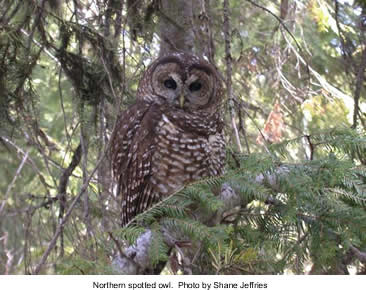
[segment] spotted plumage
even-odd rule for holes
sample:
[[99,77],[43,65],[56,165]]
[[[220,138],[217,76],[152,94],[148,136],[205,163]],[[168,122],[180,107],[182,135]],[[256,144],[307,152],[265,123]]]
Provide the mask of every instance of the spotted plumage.
[[222,115],[223,93],[221,81],[215,68],[204,60],[192,55],[184,53],[175,53],[158,59],[149,66],[139,84],[136,103],[123,112],[118,120],[116,128],[112,136],[112,147],[111,154],[113,174],[118,190],[122,197],[122,225],[127,224],[132,218],[191,182],[207,177],[223,174],[225,155],[225,144],[222,131],[223,127]]

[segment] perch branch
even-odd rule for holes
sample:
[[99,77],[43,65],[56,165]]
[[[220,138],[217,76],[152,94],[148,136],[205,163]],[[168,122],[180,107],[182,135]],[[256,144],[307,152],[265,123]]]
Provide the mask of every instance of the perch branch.
[[366,252],[363,252],[357,249],[355,246],[351,245],[350,244],[350,249],[355,256],[363,263],[366,263]]

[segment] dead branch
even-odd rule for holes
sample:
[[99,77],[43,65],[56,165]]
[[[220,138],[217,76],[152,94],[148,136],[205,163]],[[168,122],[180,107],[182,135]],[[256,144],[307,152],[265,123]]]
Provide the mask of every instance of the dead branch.
[[[40,170],[37,166],[34,160],[28,156],[27,161],[38,175],[41,182],[44,186],[45,189],[48,193],[50,187],[51,188],[53,187],[47,183],[45,178],[42,174]],[[16,149],[17,153],[19,154],[19,153],[23,155],[23,159],[26,154],[26,152],[14,142],[10,140],[11,139],[4,136],[3,135],[0,139],[4,141],[9,144]]]
[[12,181],[11,182],[8,186],[3,200],[0,206],[0,217],[3,211],[8,198],[9,198],[11,191],[11,190],[20,174],[23,167],[28,158],[29,150],[25,153],[25,154],[18,168],[17,169]]
[[[69,179],[73,172],[80,162],[81,158],[81,145],[79,144],[73,155],[72,159],[69,165],[63,172],[61,176],[59,184],[58,197],[59,202],[60,206],[59,215],[58,220],[59,218],[59,222],[61,222],[64,216],[67,198],[66,197],[66,190],[68,183]],[[61,251],[60,255],[63,256],[64,252],[63,239],[63,229],[61,229],[60,238],[61,247]]]
[[96,172],[98,168],[105,156],[105,152],[98,161],[95,167],[91,173],[83,184],[80,191],[76,197],[75,197],[67,210],[65,215],[59,223],[59,224],[55,233],[46,250],[43,254],[33,273],[34,274],[39,274],[43,267],[49,255],[55,246],[57,241],[59,237],[62,232],[63,228],[70,216],[77,203],[78,203],[83,195],[86,191],[92,178]]

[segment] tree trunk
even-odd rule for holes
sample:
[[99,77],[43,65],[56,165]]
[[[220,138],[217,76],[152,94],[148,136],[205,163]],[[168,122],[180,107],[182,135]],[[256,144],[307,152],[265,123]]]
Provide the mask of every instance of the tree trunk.
[[193,16],[193,9],[197,8],[197,1],[166,0],[162,0],[159,10],[159,15],[160,45],[159,57],[176,51],[194,52],[194,46]]

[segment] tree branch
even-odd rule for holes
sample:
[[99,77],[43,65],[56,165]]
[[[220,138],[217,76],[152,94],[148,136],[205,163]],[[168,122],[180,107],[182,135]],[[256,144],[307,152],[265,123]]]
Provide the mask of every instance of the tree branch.
[[0,206],[0,217],[1,215],[3,210],[11,192],[11,190],[15,183],[24,165],[28,158],[29,151],[27,151],[24,156],[18,168],[17,169],[12,181],[11,182],[8,186],[4,197],[2,202]]
[[[107,144],[103,154],[99,158],[93,170],[83,184],[77,196],[75,197],[67,210],[65,215],[61,221],[60,221],[55,233],[49,244],[48,248],[46,250],[43,254],[33,273],[34,274],[39,274],[43,267],[49,255],[55,246],[64,226],[69,218],[72,212],[76,205],[80,200],[83,195],[86,191],[92,178],[97,171],[103,160],[106,156],[107,152],[109,152],[111,144],[111,141],[109,140],[108,144]],[[117,122],[115,122],[112,131],[114,131]]]
[[366,263],[366,252],[363,252],[357,249],[355,246],[351,245],[350,244],[350,249],[355,256],[363,263]]
[[[152,243],[153,237],[150,230],[146,230],[137,240],[136,243],[124,249],[123,256],[118,255],[113,259],[112,264],[115,270],[120,274],[134,275],[144,273],[151,273],[152,271],[151,261],[149,253]],[[223,202],[221,207],[217,211],[214,216],[207,221],[207,216],[200,214],[201,209],[198,209],[195,215],[199,221],[214,226],[222,223],[233,222],[232,217],[238,214],[240,208],[245,206],[245,205],[233,187],[227,184],[223,184],[219,196],[220,200]],[[256,177],[254,181],[259,184],[268,184],[274,188],[278,187],[278,177],[289,173],[290,169],[285,166],[279,166],[275,171],[270,174],[261,174]],[[175,237],[178,233],[171,232],[167,229],[163,228],[164,243],[170,248],[173,247],[180,248],[177,244],[177,239]],[[190,245],[190,253],[194,253],[193,258],[197,255],[197,250],[200,246],[199,244],[197,245]],[[269,203],[276,204],[276,201],[269,198]],[[192,260],[189,262],[185,262],[185,264],[191,264]]]
[[[61,176],[59,184],[58,197],[59,202],[60,206],[59,215],[59,222],[61,222],[64,216],[65,209],[66,205],[66,190],[69,179],[73,172],[80,162],[81,158],[81,144],[79,144],[73,155],[72,159],[69,165],[66,169],[64,169],[63,173]],[[60,237],[61,243],[61,247],[60,245],[61,251],[61,257],[62,257],[64,253],[63,238],[63,229],[61,229]]]

